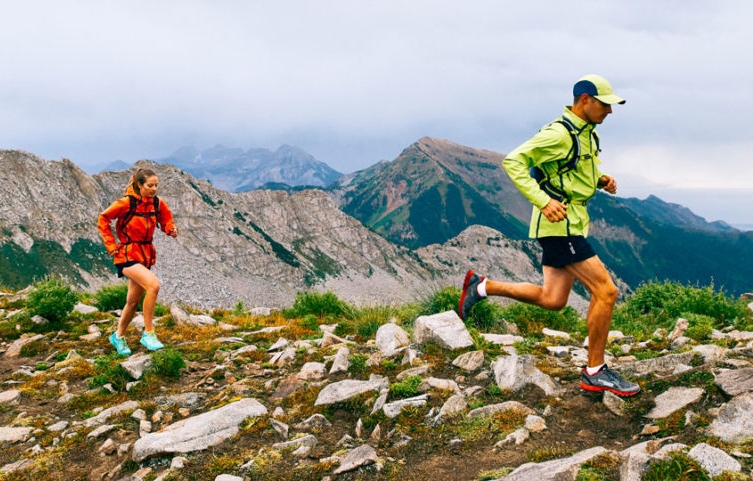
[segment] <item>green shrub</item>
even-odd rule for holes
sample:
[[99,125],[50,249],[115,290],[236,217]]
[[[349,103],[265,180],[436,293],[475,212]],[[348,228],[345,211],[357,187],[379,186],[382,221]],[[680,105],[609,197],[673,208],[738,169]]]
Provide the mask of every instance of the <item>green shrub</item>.
[[127,383],[132,380],[129,374],[120,364],[123,360],[115,351],[105,356],[99,356],[94,360],[95,375],[89,378],[89,388],[101,387],[107,384],[112,384],[113,388],[120,391],[124,391]]
[[431,294],[427,299],[422,302],[422,310],[421,315],[430,315],[442,312],[451,311],[456,311],[457,309],[460,296],[460,289],[453,287],[446,287]]
[[516,302],[502,308],[502,314],[505,319],[515,324],[520,330],[522,334],[539,334],[544,327],[556,330],[560,330],[568,332],[577,332],[586,333],[586,328],[585,323],[571,306],[565,306],[561,311],[555,311],[549,310],[533,305],[520,302]]
[[32,357],[40,355],[49,344],[45,341],[41,341],[26,342],[21,348],[19,354],[22,357]]
[[335,334],[341,337],[348,335],[357,335],[361,340],[365,340],[373,338],[380,327],[392,319],[396,320],[398,324],[404,327],[411,326],[416,317],[420,315],[420,311],[416,304],[405,304],[407,305],[395,306],[391,305],[385,306],[373,306],[351,307],[348,312],[347,319],[343,319],[336,327]]
[[155,306],[155,311],[154,313],[155,317],[162,317],[167,315],[170,314],[170,308],[158,302]]
[[307,314],[300,318],[299,322],[301,326],[307,329],[315,332],[319,332],[319,318],[315,315],[311,314]]
[[350,306],[345,302],[339,299],[334,293],[330,292],[321,293],[308,291],[306,292],[298,292],[292,308],[282,311],[287,318],[300,317],[310,314],[321,318],[346,316],[350,311]]
[[41,316],[53,323],[61,323],[72,311],[78,300],[77,294],[73,291],[69,285],[58,279],[50,278],[35,284],[27,299],[27,307],[33,314]]
[[349,356],[349,366],[348,371],[353,373],[360,374],[367,372],[367,368],[366,364],[368,357],[364,355],[360,354],[356,354]]
[[418,387],[422,381],[421,376],[414,375],[416,376],[410,376],[402,381],[394,383],[389,388],[391,393],[398,398],[407,398],[419,395]]
[[[467,326],[476,328],[484,332],[488,332],[498,325],[502,317],[502,308],[499,304],[486,300],[482,300],[472,308],[465,322]],[[421,315],[429,315],[449,311],[457,311],[461,294],[461,290],[455,287],[446,287],[435,292],[426,299],[422,304]]]
[[[713,321],[713,327],[720,328],[727,326],[734,326],[742,330],[746,330],[753,326],[753,315],[744,301],[727,296],[722,292],[716,292],[713,286],[699,287],[688,286],[677,282],[669,282],[659,283],[655,282],[641,285],[634,293],[615,309],[613,317],[613,328],[622,330],[626,334],[649,336],[656,328],[672,329],[678,317],[705,316]],[[702,322],[699,330],[704,330]]]
[[686,455],[678,453],[670,453],[668,457],[662,460],[652,462],[644,473],[641,479],[644,481],[660,481],[675,480],[698,481],[710,481],[710,477],[705,472],[703,468],[695,461]]
[[100,311],[110,311],[120,309],[124,307],[126,302],[128,287],[128,283],[120,283],[118,284],[108,285],[101,288],[94,294],[94,298],[96,306]]
[[689,321],[689,326],[685,334],[688,337],[696,341],[700,342],[711,337],[716,321],[709,316],[691,313],[686,313],[681,316]]
[[176,379],[180,377],[180,370],[186,366],[185,361],[179,351],[169,348],[168,348],[154,352],[152,356],[152,371],[159,376],[163,377]]

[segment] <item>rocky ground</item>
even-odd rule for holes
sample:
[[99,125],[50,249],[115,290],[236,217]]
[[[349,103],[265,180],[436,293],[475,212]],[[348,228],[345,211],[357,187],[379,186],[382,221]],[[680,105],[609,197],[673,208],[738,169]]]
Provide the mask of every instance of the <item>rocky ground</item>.
[[[78,327],[22,337],[2,332],[0,411],[0,479],[9,480],[367,480],[520,480],[573,479],[639,480],[656,464],[678,452],[697,463],[697,471],[721,479],[750,479],[753,430],[753,333],[715,331],[708,343],[698,344],[683,336],[684,325],[681,319],[673,332],[657,332],[652,341],[642,343],[613,331],[609,364],[642,386],[642,394],[628,398],[582,392],[577,384],[586,353],[582,340],[568,333],[544,330],[536,343],[512,334],[473,336],[452,311],[423,317],[402,325],[383,321],[375,336],[339,335],[335,325],[283,318],[278,312],[192,312],[175,307],[158,322],[158,332],[169,350],[151,354],[138,344],[138,319],[127,335],[133,355],[116,359],[107,340],[117,318],[111,313],[92,312],[80,305]],[[11,304],[0,311],[0,321],[7,326],[17,313]],[[170,354],[186,361],[176,376],[170,375]]]

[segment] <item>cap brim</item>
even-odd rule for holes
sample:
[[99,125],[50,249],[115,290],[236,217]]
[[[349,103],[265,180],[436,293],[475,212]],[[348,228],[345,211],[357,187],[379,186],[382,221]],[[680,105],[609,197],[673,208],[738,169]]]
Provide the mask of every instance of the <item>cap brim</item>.
[[597,95],[593,97],[604,103],[612,105],[615,104],[625,104],[626,100],[618,96],[611,94],[613,95]]

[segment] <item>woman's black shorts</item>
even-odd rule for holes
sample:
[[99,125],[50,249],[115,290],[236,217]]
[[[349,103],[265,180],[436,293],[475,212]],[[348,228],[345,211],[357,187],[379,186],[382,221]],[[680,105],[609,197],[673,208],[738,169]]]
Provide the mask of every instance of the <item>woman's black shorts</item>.
[[126,268],[130,267],[139,263],[140,262],[134,261],[130,261],[123,263],[119,264],[115,264],[116,269],[117,267],[117,272],[118,278],[122,278],[125,277],[123,271],[124,268]]
[[543,249],[542,260],[542,264],[546,266],[557,267],[563,267],[567,265],[582,261],[595,256],[596,254],[592,247],[584,236],[568,236],[566,237],[545,237],[537,239]]

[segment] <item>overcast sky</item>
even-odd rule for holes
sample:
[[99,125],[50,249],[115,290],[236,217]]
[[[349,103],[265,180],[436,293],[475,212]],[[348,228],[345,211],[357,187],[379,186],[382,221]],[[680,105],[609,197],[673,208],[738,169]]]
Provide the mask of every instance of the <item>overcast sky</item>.
[[0,1],[0,149],[23,149],[50,160],[68,158],[91,172],[113,161],[163,158],[186,144],[202,149],[221,144],[229,147],[277,149],[282,143],[300,147],[344,174],[393,158],[422,135],[444,138],[464,145],[507,153],[556,116],[572,101],[572,85],[582,74],[598,73],[610,80],[617,94],[627,98],[600,127],[603,169],[617,178],[619,195],[643,198],[650,194],[687,206],[709,220],[753,225],[753,120],[753,63],[749,52],[753,46],[753,1],[676,0],[464,1],[411,0],[263,1],[88,1]]

